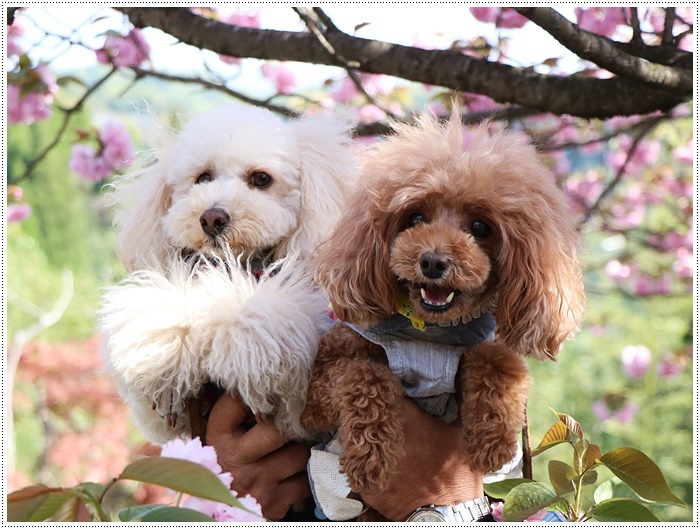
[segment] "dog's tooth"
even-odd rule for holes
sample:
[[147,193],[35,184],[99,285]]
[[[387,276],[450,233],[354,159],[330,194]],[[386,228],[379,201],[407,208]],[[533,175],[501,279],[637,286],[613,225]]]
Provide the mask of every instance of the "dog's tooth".
[[425,289],[421,288],[420,291],[422,299],[425,300],[426,298],[426,293]]
[[470,315],[463,315],[461,319],[462,323],[468,323],[472,320],[472,316]]
[[452,326],[456,326],[460,324],[460,319],[459,319],[452,320]]
[[447,321],[440,321],[442,322],[437,322],[438,326],[443,327],[447,327],[451,326],[451,322]]
[[454,291],[450,293],[446,299],[446,303],[450,303],[454,298],[455,292],[454,294]]

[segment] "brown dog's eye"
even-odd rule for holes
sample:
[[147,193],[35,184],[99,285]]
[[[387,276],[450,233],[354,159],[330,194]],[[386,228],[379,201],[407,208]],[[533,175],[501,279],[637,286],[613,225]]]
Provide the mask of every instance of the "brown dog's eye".
[[202,172],[197,178],[195,182],[197,184],[201,184],[205,183],[210,182],[214,179],[213,178],[211,174],[207,172]]
[[268,174],[264,172],[255,172],[250,175],[249,180],[250,184],[255,187],[262,188],[266,187],[270,185],[272,181],[272,177]]
[[492,234],[492,229],[488,224],[483,221],[479,219],[474,219],[470,226],[470,230],[474,237],[478,239],[482,239],[487,237]]
[[407,222],[407,227],[411,228],[416,226],[426,221],[425,215],[421,213],[415,213],[411,215],[410,215]]

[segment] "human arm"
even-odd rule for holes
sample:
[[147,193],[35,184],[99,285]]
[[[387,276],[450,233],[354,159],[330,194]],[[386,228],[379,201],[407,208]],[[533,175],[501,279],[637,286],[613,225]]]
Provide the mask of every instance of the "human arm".
[[269,520],[276,521],[283,518],[292,505],[311,495],[306,468],[310,449],[304,444],[291,441],[280,434],[273,423],[257,423],[247,429],[249,411],[241,399],[225,394],[215,404],[207,423],[207,443],[216,449],[218,461],[224,471],[230,472],[233,477],[232,488],[240,495],[251,494],[261,506],[264,517]]
[[388,487],[380,494],[362,497],[366,503],[391,521],[404,522],[415,509],[426,505],[454,505],[473,499],[483,497],[483,475],[473,472],[464,462],[462,430],[458,422],[446,424],[419,409],[409,398],[403,398],[400,405],[404,421],[404,442],[405,456],[399,460],[396,473],[392,475]]

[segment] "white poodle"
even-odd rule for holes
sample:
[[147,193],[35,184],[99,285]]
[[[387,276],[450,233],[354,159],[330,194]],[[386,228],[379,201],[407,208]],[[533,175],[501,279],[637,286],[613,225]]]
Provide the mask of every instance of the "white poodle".
[[230,105],[197,116],[164,148],[156,152],[154,164],[115,183],[117,250],[130,275],[126,280],[106,292],[100,313],[102,330],[106,337],[106,362],[143,433],[158,444],[177,436],[188,435],[190,426],[184,403],[187,397],[196,395],[207,381],[213,381],[232,394],[239,394],[256,415],[272,416],[281,431],[300,438],[305,432],[298,422],[320,336],[327,328],[324,299],[305,269],[305,260],[339,217],[348,181],[355,173],[349,149],[349,124],[338,116],[310,115],[288,123],[262,108]]

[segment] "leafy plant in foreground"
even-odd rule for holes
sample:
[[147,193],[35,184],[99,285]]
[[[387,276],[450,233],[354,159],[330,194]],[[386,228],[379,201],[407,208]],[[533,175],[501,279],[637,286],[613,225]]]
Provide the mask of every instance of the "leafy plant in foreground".
[[[543,509],[555,509],[571,522],[582,522],[592,520],[600,522],[659,522],[657,518],[643,503],[669,504],[687,506],[684,502],[672,493],[657,465],[641,451],[629,447],[617,448],[602,455],[600,447],[586,439],[581,425],[571,416],[555,412],[558,419],[549,429],[537,448],[532,453],[533,457],[557,445],[569,443],[573,450],[572,466],[564,461],[554,460],[549,463],[549,483],[523,479],[511,479],[484,485],[485,492],[493,498],[504,500],[503,522],[522,521]],[[620,489],[620,484],[626,485],[635,494],[635,498],[615,497],[616,492]],[[614,477],[599,484],[597,469],[608,468]]]
[[178,492],[235,507],[240,513],[238,519],[232,517],[230,521],[265,521],[258,514],[251,511],[224,485],[216,474],[201,464],[181,459],[166,457],[147,457],[135,461],[127,466],[121,474],[106,486],[98,483],[81,483],[71,488],[53,488],[40,485],[30,486],[7,495],[7,522],[114,522],[216,522],[214,518],[196,510],[162,504],[141,505],[127,508],[112,516],[103,509],[103,501],[106,494],[118,481],[131,480],[163,486]]

